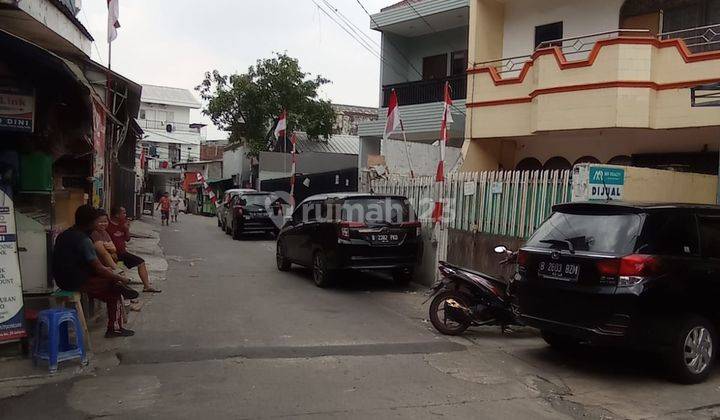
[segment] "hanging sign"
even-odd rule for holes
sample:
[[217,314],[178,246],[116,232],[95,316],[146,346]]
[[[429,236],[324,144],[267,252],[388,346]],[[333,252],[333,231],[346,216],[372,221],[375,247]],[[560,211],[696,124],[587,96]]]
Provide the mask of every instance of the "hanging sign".
[[0,131],[14,131],[19,132],[32,133],[34,129],[35,105],[35,98],[32,89],[23,89],[11,87],[0,86]]
[[19,262],[14,207],[12,199],[5,191],[0,190],[0,342],[16,340],[26,336],[24,319],[22,287]]

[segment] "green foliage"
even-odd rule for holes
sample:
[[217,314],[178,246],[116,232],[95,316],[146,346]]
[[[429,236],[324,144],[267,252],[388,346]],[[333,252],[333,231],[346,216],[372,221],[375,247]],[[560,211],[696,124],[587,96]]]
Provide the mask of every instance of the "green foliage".
[[298,60],[283,54],[277,54],[272,58],[258,60],[255,66],[251,66],[245,74],[223,75],[216,70],[206,73],[203,81],[196,89],[207,104],[203,110],[220,129],[230,132],[230,144],[249,146],[251,156],[257,156],[260,151],[267,150],[268,143],[273,139],[278,117],[284,109],[288,111],[288,133],[295,131],[305,131],[310,138],[329,137],[332,133],[335,120],[335,115],[330,102],[318,98],[318,88],[330,82],[320,76],[313,77],[308,73],[302,72]]

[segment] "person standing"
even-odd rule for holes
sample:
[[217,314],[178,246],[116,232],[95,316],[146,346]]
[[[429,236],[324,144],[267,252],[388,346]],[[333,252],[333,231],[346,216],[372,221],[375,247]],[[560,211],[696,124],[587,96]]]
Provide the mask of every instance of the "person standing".
[[182,200],[178,195],[178,193],[176,189],[173,193],[172,197],[170,198],[171,208],[171,214],[170,212],[172,222],[178,222],[178,215],[179,213]]
[[156,207],[156,210],[160,209],[161,213],[161,224],[164,225],[169,226],[169,221],[171,204],[168,193],[164,193],[160,199]]
[[139,296],[137,292],[128,286],[130,280],[115,273],[103,265],[99,259],[90,236],[96,228],[100,218],[96,209],[89,205],[83,205],[76,210],[74,226],[61,233],[56,240],[53,250],[52,269],[54,279],[59,288],[69,291],[80,291],[86,293],[91,297],[102,301],[106,304],[108,321],[105,338],[126,337],[134,335],[134,331],[124,328],[122,324],[122,317],[118,316],[121,296],[127,299],[135,299]]
[[98,226],[100,231],[104,230],[109,236],[113,244],[116,251],[117,260],[123,263],[127,269],[137,268],[139,276],[144,286],[143,293],[159,293],[162,291],[155,288],[150,284],[148,271],[146,263],[141,257],[128,252],[126,243],[130,241],[130,234],[129,227],[124,208],[120,207],[115,207],[111,209],[109,222],[105,225]]

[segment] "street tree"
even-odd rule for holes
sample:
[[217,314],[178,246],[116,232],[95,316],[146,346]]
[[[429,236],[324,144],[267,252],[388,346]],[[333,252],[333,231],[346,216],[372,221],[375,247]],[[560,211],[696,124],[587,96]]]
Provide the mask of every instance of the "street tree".
[[202,112],[211,118],[212,122],[221,129],[230,133],[229,142],[233,145],[245,145],[249,150],[249,155],[256,156],[273,143],[275,127],[283,110],[288,112],[288,134],[294,131],[305,131],[310,139],[328,138],[332,133],[335,120],[335,115],[330,102],[319,98],[318,89],[331,81],[320,76],[314,76],[301,70],[298,60],[285,54],[276,53],[275,57],[259,60],[243,74],[222,75],[219,71],[206,72],[204,80],[196,88],[206,104]]

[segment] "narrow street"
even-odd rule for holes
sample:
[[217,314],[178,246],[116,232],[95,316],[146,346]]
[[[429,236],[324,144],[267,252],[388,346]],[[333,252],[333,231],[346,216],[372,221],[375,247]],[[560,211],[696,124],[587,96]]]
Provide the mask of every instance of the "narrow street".
[[[422,291],[396,289],[381,280],[356,275],[341,288],[326,290],[316,289],[305,269],[283,274],[275,269],[273,240],[259,237],[235,242],[216,228],[215,219],[184,215],[180,224],[161,229],[161,242],[170,266],[163,293],[152,298],[130,325],[138,334],[124,341],[115,355],[115,365],[96,369],[94,374],[36,388],[21,396],[0,401],[2,418],[203,418],[266,418],[287,417],[310,418],[431,418],[446,416],[453,418],[614,418],[613,409],[623,412],[622,417],[700,407],[718,385],[717,379],[696,388],[678,388],[625,361],[615,366],[615,377],[608,376],[608,366],[618,362],[610,358],[590,368],[581,363],[568,363],[552,353],[531,332],[521,331],[505,338],[495,329],[477,331],[464,338],[449,340],[436,334],[425,320]],[[633,406],[631,401],[650,394],[654,395]]]

